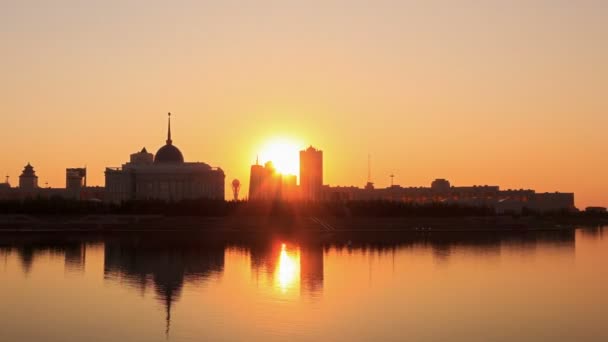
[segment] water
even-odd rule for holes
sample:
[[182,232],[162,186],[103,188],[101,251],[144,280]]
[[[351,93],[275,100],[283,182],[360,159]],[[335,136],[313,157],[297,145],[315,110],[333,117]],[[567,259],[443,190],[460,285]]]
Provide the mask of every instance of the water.
[[332,341],[447,341],[608,341],[608,228],[556,233],[522,233],[502,236],[434,235],[394,238],[395,244],[379,238],[327,241],[322,244],[275,239],[263,241],[234,241],[196,236],[181,238],[169,236],[128,236],[63,238],[55,236],[0,235],[0,341],[274,341],[299,340]]

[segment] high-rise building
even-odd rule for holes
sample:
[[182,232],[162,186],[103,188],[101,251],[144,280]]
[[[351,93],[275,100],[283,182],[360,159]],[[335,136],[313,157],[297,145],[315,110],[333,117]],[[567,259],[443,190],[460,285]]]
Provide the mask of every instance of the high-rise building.
[[285,174],[281,176],[282,180],[281,185],[281,199],[288,201],[292,201],[298,199],[299,193],[297,183],[297,175]]
[[323,179],[323,152],[311,146],[305,150],[300,151],[300,186],[303,200],[318,201],[322,199]]
[[256,164],[252,165],[250,171],[249,195],[248,198],[250,200],[254,200],[258,199],[260,193],[263,185],[266,172],[265,171],[263,166],[259,164],[259,160],[256,160]]
[[260,165],[256,160],[256,164],[251,166],[249,193],[249,200],[281,200],[290,201],[298,198],[297,175],[282,174],[277,171],[271,161],[267,162],[264,166]]
[[272,162],[268,162],[263,166],[256,160],[256,164],[251,166],[249,196],[249,200],[274,200],[281,199],[282,181],[282,177],[276,170]]

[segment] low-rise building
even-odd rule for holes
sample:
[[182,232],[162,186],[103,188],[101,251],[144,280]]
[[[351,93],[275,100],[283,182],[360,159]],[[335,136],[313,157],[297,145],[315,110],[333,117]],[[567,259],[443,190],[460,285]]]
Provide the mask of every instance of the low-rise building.
[[386,188],[376,189],[372,187],[359,188],[355,187],[324,187],[324,199],[331,201],[362,200],[381,200],[423,204],[430,203],[460,204],[470,206],[482,206],[494,208],[499,213],[511,212],[520,214],[525,208],[540,212],[546,212],[566,210],[571,211],[575,210],[573,193],[537,193],[533,190],[528,189],[512,190],[502,190],[497,186],[484,185],[480,186],[452,186],[446,179],[438,179],[433,181],[430,187],[403,187],[396,185]]
[[587,213],[598,214],[604,214],[608,213],[608,209],[606,207],[596,206],[590,206],[585,208],[585,212]]

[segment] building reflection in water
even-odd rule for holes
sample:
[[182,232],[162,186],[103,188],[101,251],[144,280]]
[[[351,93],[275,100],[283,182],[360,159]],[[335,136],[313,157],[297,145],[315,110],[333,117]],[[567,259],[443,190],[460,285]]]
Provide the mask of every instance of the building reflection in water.
[[156,294],[157,299],[164,305],[166,313],[166,334],[169,333],[171,321],[171,309],[175,302],[179,299],[184,283],[200,284],[215,275],[221,274],[224,269],[224,245],[179,244],[171,243],[161,239],[146,241],[139,239],[135,241],[116,240],[105,242],[104,271],[105,279],[124,283],[139,289],[143,292],[148,286],[152,286]]
[[[552,248],[557,248],[574,252],[576,232],[585,230],[565,230],[563,231],[500,232],[454,232],[407,234],[389,233],[383,234],[379,233],[365,238],[355,237],[332,242],[326,246],[340,252],[344,250],[351,252],[359,251],[364,253],[373,252],[381,254],[394,253],[399,250],[413,248],[427,248],[431,250],[437,262],[447,262],[456,250],[463,250],[470,254],[476,254],[488,256],[498,255],[504,250],[516,250],[532,252],[541,245]],[[597,234],[588,232],[583,234]]]
[[589,227],[581,229],[579,231],[582,236],[584,236],[592,238],[603,239],[606,233],[605,230],[607,229],[601,226],[596,226],[598,227]]
[[275,242],[269,242],[250,245],[245,247],[249,252],[251,260],[251,268],[255,277],[259,281],[260,275],[265,276],[279,292],[285,293],[289,290],[299,286],[301,295],[305,297],[313,298],[321,294],[323,289],[324,269],[324,257],[322,244],[298,244]]
[[[152,285],[157,298],[163,305],[166,312],[166,334],[169,334],[171,322],[171,309],[179,299],[185,283],[197,285],[221,274],[224,270],[226,243],[198,243],[179,240],[171,242],[161,239],[156,239],[147,241],[140,239],[129,241],[118,239],[105,241],[104,266],[104,276],[107,281],[119,282],[143,292]],[[246,242],[231,245],[250,253],[251,267],[255,274],[264,274],[275,288],[283,293],[299,287],[302,296],[313,297],[321,293],[323,286],[323,247],[319,245],[312,246],[270,242],[256,243]]]
[[22,271],[26,274],[30,273],[35,260],[38,256],[45,255],[57,256],[59,257],[63,256],[64,260],[64,266],[66,271],[76,272],[84,272],[84,268],[86,259],[86,243],[81,241],[44,240],[19,240],[7,246],[0,246],[0,251],[7,256],[14,251],[15,251],[21,264]]
[[569,249],[573,252],[575,248],[575,230],[566,230],[564,231],[541,231],[517,233],[510,232],[498,234],[494,233],[478,233],[462,235],[452,234],[446,234],[426,237],[421,244],[431,248],[436,262],[441,263],[447,262],[452,254],[458,250],[465,251],[469,254],[476,254],[482,257],[499,256],[504,249],[514,249],[527,252],[533,252],[541,245],[553,248]]
[[69,248],[65,249],[64,263],[67,270],[73,271],[84,272],[84,268],[86,261],[86,244],[82,243]]
[[[157,299],[164,308],[166,317],[165,330],[168,335],[171,322],[171,311],[180,297],[185,283],[199,285],[222,274],[225,262],[225,251],[230,247],[249,253],[251,271],[257,282],[262,278],[272,287],[272,291],[281,295],[298,293],[301,298],[314,299],[322,295],[324,284],[325,253],[330,249],[339,253],[343,250],[356,253],[393,253],[410,248],[423,248],[431,250],[437,261],[447,261],[456,250],[463,249],[468,253],[499,254],[504,248],[525,251],[535,251],[539,245],[575,252],[575,231],[546,232],[451,234],[390,235],[379,234],[360,236],[339,237],[323,243],[295,243],[276,241],[242,241],[202,242],[186,238],[114,238],[105,240],[104,255],[104,278],[136,289],[143,292],[151,286]],[[0,256],[4,255],[5,261],[11,254],[15,253],[25,274],[30,273],[36,257],[49,256],[63,256],[66,270],[84,270],[87,246],[96,242],[82,240],[68,241],[40,239],[20,239],[0,240]],[[599,229],[580,230],[582,235],[602,238],[603,230]]]
[[322,293],[324,277],[324,251],[322,245],[309,245],[301,248],[300,263],[300,270],[301,292],[307,296],[314,296]]

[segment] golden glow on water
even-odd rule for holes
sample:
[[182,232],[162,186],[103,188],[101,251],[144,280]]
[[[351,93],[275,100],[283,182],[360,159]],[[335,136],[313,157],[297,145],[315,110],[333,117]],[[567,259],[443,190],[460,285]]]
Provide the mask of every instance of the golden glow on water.
[[517,234],[489,239],[435,239],[374,246],[364,243],[320,245],[294,242],[268,241],[232,246],[217,246],[203,242],[193,245],[191,240],[168,247],[165,241],[118,238],[92,244],[76,240],[59,243],[53,240],[34,243],[27,239],[0,240],[0,341],[125,341],[253,340],[270,341],[300,340],[363,341],[407,340],[418,341],[529,341],[562,340],[607,341],[605,319],[608,315],[607,272],[602,272],[608,259],[608,230],[588,229],[563,233]]
[[278,262],[278,266],[274,276],[276,287],[280,289],[284,293],[299,283],[300,273],[300,255],[299,250],[292,251],[288,251],[286,244],[282,243]]

